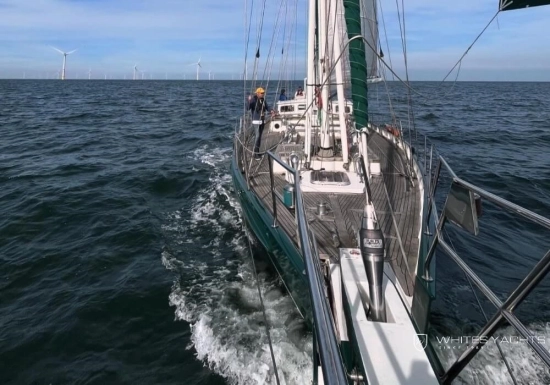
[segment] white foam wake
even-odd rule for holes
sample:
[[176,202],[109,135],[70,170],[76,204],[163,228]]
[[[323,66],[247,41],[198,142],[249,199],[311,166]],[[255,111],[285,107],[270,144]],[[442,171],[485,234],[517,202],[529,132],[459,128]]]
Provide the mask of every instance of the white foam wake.
[[[522,341],[513,327],[509,326],[502,329],[480,350],[457,380],[456,384],[484,384],[515,385],[512,379],[497,345],[498,342],[515,379],[521,384],[550,384],[550,372],[530,347],[527,341]],[[445,337],[434,337],[433,342],[437,352],[448,368],[455,361],[471,342],[468,337],[456,338],[452,341]],[[550,346],[550,324],[532,324],[527,327],[544,346]]]
[[[209,182],[193,197],[190,209],[168,214],[162,230],[172,245],[162,253],[162,264],[178,275],[169,298],[170,304],[175,307],[176,318],[190,323],[192,332],[191,343],[187,348],[196,350],[197,358],[214,371],[225,377],[231,384],[276,384],[273,366],[247,238],[243,230],[240,209],[237,202],[231,193],[231,180],[227,167],[231,150],[210,150],[205,146],[196,150],[192,156],[209,167]],[[276,278],[264,271],[259,271],[258,275],[280,380],[282,384],[301,384],[312,383],[312,365],[311,361],[312,341],[290,297],[282,293]]]

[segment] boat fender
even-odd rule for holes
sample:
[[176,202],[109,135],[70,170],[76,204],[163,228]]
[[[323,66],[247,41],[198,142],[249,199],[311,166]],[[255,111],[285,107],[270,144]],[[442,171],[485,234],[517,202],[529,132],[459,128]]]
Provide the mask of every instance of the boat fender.
[[399,137],[400,135],[400,133],[397,127],[390,125],[386,125],[386,130],[391,134],[396,137]]

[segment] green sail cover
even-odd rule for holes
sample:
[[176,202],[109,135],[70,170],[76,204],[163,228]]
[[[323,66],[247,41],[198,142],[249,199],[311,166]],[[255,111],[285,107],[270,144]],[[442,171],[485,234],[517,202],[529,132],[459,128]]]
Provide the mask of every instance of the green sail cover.
[[[363,39],[355,39],[348,45],[349,53],[351,91],[354,111],[354,115],[357,128],[367,127],[368,119],[367,79],[368,74],[365,57],[365,45]],[[360,0],[343,0],[348,37],[350,39],[355,36],[361,35],[361,22],[360,18],[361,14]]]
[[[546,5],[550,4],[550,0],[500,0],[500,11],[506,11],[524,8],[531,7]],[[505,5],[509,3],[508,7]]]

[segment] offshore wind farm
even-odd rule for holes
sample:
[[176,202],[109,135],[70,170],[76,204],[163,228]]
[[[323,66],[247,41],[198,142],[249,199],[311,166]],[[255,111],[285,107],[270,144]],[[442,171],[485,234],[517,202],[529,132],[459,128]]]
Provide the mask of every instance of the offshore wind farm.
[[[0,65],[0,79],[71,80],[196,80],[240,80],[247,79],[247,69],[232,72],[226,69],[221,69],[216,62],[209,66],[205,66],[201,55],[197,60],[190,63],[188,59],[174,60],[170,69],[164,66],[152,63],[148,65],[146,60],[129,65],[125,63],[114,66],[110,64],[90,65],[88,58],[82,58],[88,55],[86,50],[77,48],[69,51],[65,51],[53,45],[45,45],[40,47],[41,51],[51,52],[51,54],[42,54],[42,59],[31,60],[20,69],[3,69]],[[52,61],[52,57],[55,58],[55,52],[62,55],[62,61]]]
[[[3,0],[1,11],[4,21],[0,27],[0,79],[61,79],[63,70],[62,54],[53,50],[52,46],[64,52],[79,49],[66,57],[65,80],[78,80],[134,79],[134,65],[139,62],[138,69],[148,69],[143,80],[196,80],[198,59],[200,57],[199,80],[207,80],[209,71],[219,80],[237,80],[254,76],[254,68],[245,69],[242,60],[246,43],[252,51],[258,49],[262,58],[268,54],[269,46],[256,47],[257,37],[247,42],[242,37],[249,28],[259,37],[259,26],[253,25],[242,26],[243,14],[240,5],[223,3],[218,0],[205,0],[192,5],[163,0],[154,4],[138,0],[103,1],[99,3],[92,1],[43,0],[39,2],[27,0]],[[412,0],[407,2],[408,24],[412,27],[408,31],[409,76],[411,80],[440,81],[495,12],[494,1],[464,0],[454,7],[445,2],[430,2],[429,7],[425,0]],[[543,7],[533,12],[522,11],[498,16],[498,22],[491,25],[461,63],[459,81],[550,81],[550,55],[545,39],[540,39],[540,31],[546,28],[549,12]],[[296,19],[296,29],[281,31],[281,37],[301,32],[306,21],[306,5],[300,1],[290,12]],[[401,45],[401,32],[398,26],[382,25],[390,38],[384,52],[393,51]],[[404,74],[404,63],[398,57],[392,58],[392,66],[400,76]],[[265,12],[281,14],[280,4],[266,4]],[[292,68],[303,68],[306,58],[298,56]],[[389,9],[393,2],[381,0],[379,5]],[[437,18],[426,17],[427,11],[437,14]],[[303,79],[305,73],[296,73],[296,79]],[[135,80],[142,80],[142,74],[138,73]],[[394,11],[388,11],[388,17],[394,17]],[[301,45],[291,48],[301,50]],[[457,20],[468,20],[457,24]]]
[[[181,60],[181,66],[180,70],[152,69],[147,69],[137,62],[132,66],[105,66],[83,69],[86,66],[78,56],[79,49],[74,49],[70,51],[64,51],[51,45],[47,47],[62,55],[62,63],[56,68],[51,64],[46,65],[39,63],[25,66],[24,70],[7,72],[0,69],[0,79],[72,80],[197,80],[242,80],[248,78],[246,69],[240,73],[236,72],[229,72],[216,68],[203,67],[202,56],[196,61],[190,62]],[[71,63],[67,63],[69,54],[72,58]]]

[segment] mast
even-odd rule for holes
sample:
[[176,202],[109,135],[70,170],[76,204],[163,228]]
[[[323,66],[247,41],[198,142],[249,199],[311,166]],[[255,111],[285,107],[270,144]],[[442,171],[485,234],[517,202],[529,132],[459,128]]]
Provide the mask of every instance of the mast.
[[343,15],[342,4],[338,2],[339,7],[334,7],[334,15],[331,15],[330,20],[334,20],[335,26],[334,24],[335,37],[333,40],[334,47],[333,48],[333,55],[334,59],[339,59],[335,66],[337,95],[337,99],[342,147],[342,157],[344,164],[348,163],[349,153],[348,155],[347,136],[347,129],[345,113],[345,104],[344,81],[343,71],[344,57],[341,55],[343,42],[342,39],[343,36],[341,23]]
[[[351,87],[355,121],[357,128],[366,127],[368,122],[368,112],[367,83],[368,73],[365,60],[366,54],[364,41],[358,38],[350,42],[349,47],[349,52],[351,76]],[[362,34],[360,17],[361,11],[360,0],[343,0],[345,12],[345,17],[349,39]]]
[[[316,91],[321,93],[321,99],[323,102],[323,106],[318,105],[318,115],[320,115],[320,123],[321,141],[318,156],[326,158],[330,158],[334,155],[332,137],[329,132],[328,118],[325,105],[326,106],[329,94],[329,72],[331,64],[329,60],[328,49],[328,11],[327,0],[318,1],[318,23],[319,27],[318,34],[318,49],[319,53],[318,58],[318,68],[319,84],[322,88]],[[316,99],[318,95],[313,95]]]
[[[314,85],[315,75],[315,42],[316,20],[315,16],[316,10],[316,0],[309,0],[308,17],[308,30],[307,53],[307,85],[304,89],[306,96],[306,105],[311,106],[313,102]],[[311,146],[312,122],[314,117],[309,111],[306,116],[305,151],[306,162],[311,162]]]

